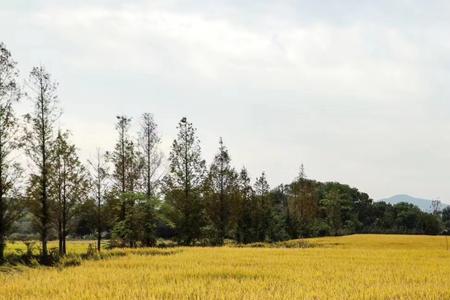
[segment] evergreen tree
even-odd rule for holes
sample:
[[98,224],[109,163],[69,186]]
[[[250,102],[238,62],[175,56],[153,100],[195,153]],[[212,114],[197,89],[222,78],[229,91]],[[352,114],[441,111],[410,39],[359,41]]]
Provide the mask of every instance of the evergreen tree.
[[117,116],[117,120],[116,129],[118,133],[118,139],[113,152],[107,154],[107,156],[113,165],[113,170],[112,177],[114,185],[113,188],[114,189],[113,194],[114,198],[113,200],[118,202],[119,209],[118,216],[118,221],[124,221],[126,214],[126,203],[124,202],[126,197],[122,197],[121,194],[132,193],[138,189],[140,176],[142,168],[142,160],[129,133],[131,119],[125,116]]
[[201,189],[203,184],[205,172],[205,162],[201,157],[201,151],[198,137],[196,135],[196,130],[191,123],[188,122],[186,118],[182,118],[178,125],[178,133],[177,137],[173,142],[169,158],[170,166],[169,173],[165,178],[165,188],[166,200],[171,209],[169,217],[175,226],[177,234],[177,238],[180,243],[188,245],[200,240],[204,223],[204,204],[201,197]]
[[307,198],[306,187],[307,181],[305,171],[302,163],[300,170],[297,180],[291,184],[289,204],[291,209],[292,224],[295,224],[294,232],[295,232],[297,238],[303,234],[302,230],[304,226],[305,222],[305,214]]
[[144,113],[142,117],[141,129],[139,142],[141,147],[143,162],[143,169],[145,193],[149,199],[156,194],[156,189],[159,182],[158,173],[159,169],[161,165],[162,157],[162,153],[159,151],[158,146],[160,142],[160,138],[157,131],[157,125],[154,120],[153,115],[148,113]]
[[158,213],[159,200],[154,197],[150,197],[150,198],[146,195],[139,203],[139,210],[140,214],[139,221],[140,225],[139,227],[141,231],[139,237],[142,245],[148,247],[156,245],[156,233],[157,225],[160,219]]
[[237,242],[246,244],[251,242],[255,239],[254,236],[254,232],[252,227],[253,223],[252,220],[254,209],[254,192],[251,185],[251,181],[245,168],[243,168],[239,174],[238,183],[238,208],[236,212],[237,216],[237,224],[235,238]]
[[442,220],[445,230],[447,230],[447,234],[450,234],[450,206],[448,206],[444,208],[442,212]]
[[215,156],[213,162],[210,167],[205,186],[207,207],[208,216],[214,228],[215,236],[213,239],[214,244],[220,245],[224,243],[224,239],[229,235],[232,220],[231,217],[233,202],[235,198],[237,189],[236,183],[237,179],[237,175],[230,163],[231,159],[221,137],[219,144],[219,151]]
[[[129,130],[131,119],[125,116],[117,116],[118,121],[116,125],[116,129],[118,133],[118,140],[112,153],[108,153],[110,158],[113,163],[114,167],[113,178],[115,182],[115,186],[118,191],[122,193],[129,191],[127,184],[127,170],[129,169],[128,165],[130,162],[129,153],[126,151],[129,149],[132,142],[129,136]],[[123,219],[125,211],[121,212]]]
[[146,196],[138,202],[137,206],[139,210],[138,218],[140,231],[139,238],[143,246],[154,246],[156,243],[156,232],[157,224],[159,220],[157,210],[159,203],[157,196],[159,191],[160,177],[161,176],[160,169],[162,161],[162,153],[158,147],[161,140],[157,130],[157,125],[151,113],[144,113],[142,116],[141,125],[141,129],[139,137],[139,144],[141,149],[143,178],[143,190]]
[[303,164],[302,163],[297,179],[289,185],[288,194],[289,195],[288,199],[289,223],[288,232],[292,238],[297,238],[301,236],[308,235],[310,231],[310,225],[312,224],[317,213],[317,202],[315,192],[314,183],[306,178]]
[[123,197],[122,201],[126,206],[126,212],[125,219],[121,221],[117,221],[115,225],[114,225],[112,238],[121,245],[124,246],[128,244],[131,247],[136,247],[139,241],[142,246],[154,246],[156,243],[156,228],[158,220],[157,209],[158,201],[154,198],[148,198],[145,193],[125,193],[120,196]]
[[103,211],[104,197],[106,193],[106,181],[108,177],[108,168],[105,155],[100,152],[100,150],[97,150],[97,156],[95,161],[89,161],[91,168],[91,177],[93,182],[92,186],[94,190],[94,196],[96,207],[95,218],[97,241],[97,251],[101,251],[101,245],[102,233],[104,225],[103,217],[104,217]]
[[286,226],[287,223],[286,218],[286,207],[287,197],[284,192],[284,187],[285,186],[281,185],[270,192],[270,208],[271,212],[270,216],[269,233],[269,237],[270,241],[274,242],[288,239],[289,237]]
[[271,203],[269,193],[270,188],[266,178],[265,172],[262,172],[261,176],[256,179],[254,186],[256,207],[254,211],[253,218],[253,227],[255,231],[255,238],[259,241],[265,241],[269,238],[269,234],[271,218]]
[[12,59],[11,54],[6,48],[4,44],[0,42],[0,264],[4,259],[4,251],[6,244],[6,237],[12,228],[13,223],[20,217],[23,206],[22,199],[19,192],[19,184],[21,180],[22,171],[18,163],[12,158],[11,153],[17,149],[19,145],[17,138],[18,129],[17,122],[13,106],[20,99],[20,92],[17,83],[17,79],[18,73],[16,69],[16,62]]
[[321,199],[321,204],[323,209],[326,213],[326,219],[331,229],[331,233],[334,235],[339,235],[341,231],[342,225],[342,204],[344,201],[343,197],[341,193],[337,187],[333,187],[326,193],[325,198]]
[[125,192],[120,194],[120,202],[124,209],[125,214],[122,220],[117,219],[114,225],[112,232],[112,239],[118,242],[122,246],[128,245],[131,247],[136,247],[139,236],[138,234],[139,230],[138,215],[140,212],[136,207],[139,195],[138,193]]
[[66,239],[69,232],[69,227],[70,223],[73,219],[76,207],[87,199],[89,184],[87,174],[77,155],[75,146],[68,141],[68,133],[59,131],[55,141],[52,156],[53,160],[50,181],[50,198],[53,205],[57,227],[59,243],[59,252],[61,256],[67,254]]
[[28,125],[25,130],[26,150],[27,155],[34,163],[35,169],[31,176],[28,196],[30,201],[31,211],[35,218],[35,224],[39,230],[42,247],[43,262],[48,262],[48,252],[47,243],[49,238],[51,227],[51,205],[49,197],[49,184],[52,158],[54,124],[59,115],[59,111],[57,107],[57,96],[56,94],[57,84],[52,81],[49,73],[42,67],[34,67],[31,72],[29,81],[31,98],[33,102],[34,110],[32,114],[28,114],[24,117]]

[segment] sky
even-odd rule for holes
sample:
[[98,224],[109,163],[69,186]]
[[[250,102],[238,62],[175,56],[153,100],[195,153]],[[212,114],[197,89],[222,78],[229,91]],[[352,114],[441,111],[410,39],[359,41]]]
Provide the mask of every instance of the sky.
[[[204,158],[210,163],[218,147],[219,137],[223,138],[236,168],[246,166],[253,178],[265,171],[271,186],[290,182],[297,176],[300,164],[304,163],[307,177],[322,181],[338,181],[356,187],[376,199],[403,193],[425,198],[438,198],[444,202],[450,202],[450,2],[413,0],[383,1],[348,0],[300,1],[253,1],[95,0],[86,1],[50,0],[0,0],[0,41],[4,42],[17,62],[24,84],[33,65],[44,65],[59,84],[58,93],[63,113],[57,126],[69,129],[84,159],[94,156],[97,148],[112,149],[116,136],[114,129],[115,116],[124,114],[132,117],[136,132],[142,112],[153,113],[162,137],[162,148],[167,158],[179,119],[186,116],[198,130]],[[29,110],[30,102],[24,99],[19,108],[20,112]]]

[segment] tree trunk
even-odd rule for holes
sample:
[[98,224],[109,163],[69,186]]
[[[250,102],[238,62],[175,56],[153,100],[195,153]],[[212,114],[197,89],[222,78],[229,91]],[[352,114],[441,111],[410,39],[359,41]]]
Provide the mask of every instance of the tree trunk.
[[[122,192],[122,196],[123,196],[126,191],[126,175],[125,148],[125,139],[124,141],[125,136],[125,132],[123,127],[120,129],[122,130],[121,135],[121,161],[121,169],[122,174],[121,183],[122,187],[121,188]],[[121,202],[120,221],[121,221],[125,220],[126,214],[126,210],[124,201],[123,197],[122,197]]]
[[43,204],[43,208],[42,227],[41,235],[42,249],[42,254],[44,263],[48,263],[48,250],[47,246],[48,232],[48,218],[49,220],[47,202],[46,200],[47,198],[46,188],[44,188],[42,204]]
[[98,193],[97,212],[97,251],[100,252],[101,250],[101,230],[102,232],[101,225],[101,199],[100,192],[101,194],[100,188],[100,184],[98,187]]
[[[225,209],[225,203],[224,178],[224,174],[223,159],[221,159],[220,170],[220,192],[219,197],[220,207],[220,211],[219,216],[220,214],[220,220],[219,239],[218,241],[220,245],[223,245],[225,237],[226,216],[224,215],[226,214]],[[223,153],[221,153],[221,154],[223,158]]]
[[151,176],[151,141],[150,130],[147,128],[147,171],[147,196],[149,199],[152,195]]
[[[189,167],[188,162],[189,164],[188,149],[188,144],[186,132],[186,127],[187,125],[185,124],[185,138],[184,145],[185,143],[184,156],[184,160],[185,176],[184,180],[185,198],[185,204],[184,202],[185,210],[185,218],[190,219],[192,218],[191,217],[188,210],[189,200],[189,188],[190,190],[189,181]],[[190,230],[185,241],[188,246],[192,243],[192,230]],[[191,222],[189,219],[189,223],[192,223]],[[191,224],[187,225],[190,226]]]
[[6,245],[3,235],[2,237],[0,237],[1,241],[0,239],[0,264],[4,262],[5,260],[4,253],[5,247],[6,249]]
[[66,240],[67,232],[66,228],[67,222],[66,205],[66,201],[64,198],[63,206],[63,210],[62,229],[62,254],[65,255],[67,254],[66,249]]
[[[3,157],[1,149],[0,150],[0,262],[1,264],[4,260],[4,250],[6,246],[6,230],[5,217],[6,211],[3,188]],[[1,139],[0,141],[0,147],[2,144]]]
[[98,231],[97,242],[97,251],[100,252],[101,250],[101,233],[102,232]]
[[62,229],[62,223],[60,218],[58,221],[58,239],[59,245],[58,243],[59,254],[62,255],[63,255],[63,241],[62,234],[63,236]]
[[[2,186],[0,183],[0,264],[5,261],[4,260],[4,251],[6,247],[6,226],[4,218],[5,212]],[[1,175],[1,169],[0,171],[0,177]]]
[[41,83],[41,110],[40,114],[42,135],[41,140],[42,167],[41,171],[42,179],[42,225],[41,237],[42,245],[42,254],[44,262],[48,262],[48,251],[47,246],[48,232],[49,214],[47,189],[48,185],[47,178],[47,142],[46,137],[47,133],[45,121],[44,100],[43,92]]

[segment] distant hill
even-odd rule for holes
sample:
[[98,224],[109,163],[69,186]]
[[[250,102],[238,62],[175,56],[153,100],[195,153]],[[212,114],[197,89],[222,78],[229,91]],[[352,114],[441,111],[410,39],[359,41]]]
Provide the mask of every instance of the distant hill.
[[[389,198],[381,199],[377,201],[383,201],[387,203],[394,204],[401,203],[399,202],[404,202],[413,204],[417,206],[423,211],[427,212],[431,212],[431,210],[432,200],[425,199],[413,197],[405,194],[399,194],[401,195],[396,195]],[[442,203],[441,209],[445,208],[449,204]]]

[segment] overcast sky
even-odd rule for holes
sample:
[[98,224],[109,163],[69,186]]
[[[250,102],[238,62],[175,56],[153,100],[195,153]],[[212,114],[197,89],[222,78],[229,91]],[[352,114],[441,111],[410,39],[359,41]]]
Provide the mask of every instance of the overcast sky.
[[358,188],[376,199],[401,193],[447,201],[450,197],[450,1],[246,1],[205,1],[144,1],[92,0],[88,1],[0,0],[0,41],[4,41],[18,63],[22,78],[26,78],[33,65],[44,64],[59,83],[59,96],[64,112],[59,125],[70,130],[84,158],[93,157],[96,148],[111,149],[115,139],[114,124],[116,114],[131,115],[136,124],[142,112],[153,112],[163,138],[163,150],[168,153],[178,120],[185,115],[198,129],[204,157],[210,162],[217,148],[219,136],[223,137],[236,167],[246,166],[254,178],[264,169],[272,186],[289,182],[297,175],[300,163],[304,163],[308,177],[323,181],[338,181]]

